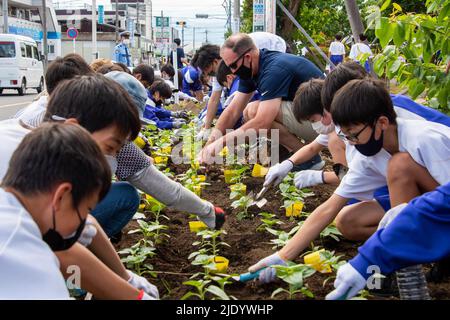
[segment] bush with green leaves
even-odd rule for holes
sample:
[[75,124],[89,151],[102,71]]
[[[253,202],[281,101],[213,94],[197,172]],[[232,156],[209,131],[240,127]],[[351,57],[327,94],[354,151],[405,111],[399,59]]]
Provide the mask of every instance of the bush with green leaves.
[[[374,70],[380,76],[390,79],[396,79],[400,86],[408,89],[408,94],[414,99],[424,92],[428,105],[433,108],[439,109],[445,113],[450,113],[450,76],[444,72],[450,57],[450,0],[426,0],[426,13],[414,13],[404,12],[401,6],[390,0],[386,0],[381,7],[372,6],[367,19],[369,28],[373,28],[383,50],[380,54],[376,55],[374,59]],[[383,16],[388,10],[392,10],[388,16]]]
[[249,207],[253,204],[254,199],[247,195],[243,195],[245,196],[241,196],[238,200],[233,201],[231,205],[232,207],[238,210],[236,217],[238,220],[242,220],[248,218],[250,218],[250,215],[248,211]]

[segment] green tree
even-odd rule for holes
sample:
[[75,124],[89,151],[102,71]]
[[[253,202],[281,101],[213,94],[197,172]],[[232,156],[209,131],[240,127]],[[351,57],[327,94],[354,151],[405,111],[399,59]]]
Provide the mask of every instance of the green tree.
[[375,34],[378,38],[383,51],[374,58],[374,69],[376,73],[389,79],[396,79],[400,87],[407,88],[410,96],[414,99],[422,94],[427,100],[428,105],[449,114],[450,96],[450,76],[444,72],[450,57],[450,0],[426,0],[426,13],[414,13],[406,12],[398,3],[387,0],[379,7],[372,7],[368,19],[369,26],[375,28]]

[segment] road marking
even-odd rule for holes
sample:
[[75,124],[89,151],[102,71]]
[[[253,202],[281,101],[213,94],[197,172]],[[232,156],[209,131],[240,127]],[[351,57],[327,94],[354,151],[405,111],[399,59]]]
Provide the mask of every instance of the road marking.
[[3,108],[11,107],[16,106],[27,104],[28,104],[32,103],[28,101],[29,102],[25,102],[12,104],[0,106],[0,109]]

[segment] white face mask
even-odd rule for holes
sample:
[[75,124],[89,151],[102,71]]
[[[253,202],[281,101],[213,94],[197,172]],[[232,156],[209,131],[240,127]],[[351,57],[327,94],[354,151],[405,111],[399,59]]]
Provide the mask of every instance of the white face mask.
[[329,125],[325,125],[321,122],[323,121],[318,121],[314,122],[311,122],[312,128],[319,134],[329,134],[335,130],[334,124],[332,123]]
[[130,44],[130,40],[128,39],[124,39],[123,42],[125,45],[129,45]]
[[105,157],[110,167],[111,171],[113,175],[116,173],[118,164],[117,163],[117,159],[113,156],[109,155],[105,155]]

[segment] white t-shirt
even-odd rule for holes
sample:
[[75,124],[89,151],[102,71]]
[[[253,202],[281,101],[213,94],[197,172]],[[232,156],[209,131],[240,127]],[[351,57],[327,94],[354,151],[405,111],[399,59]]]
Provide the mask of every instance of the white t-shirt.
[[[285,52],[287,47],[284,39],[274,34],[266,32],[254,32],[249,34],[258,49],[266,49],[274,51]],[[216,77],[212,77],[212,90],[213,92],[217,91],[221,91],[223,88],[217,81]]]
[[14,152],[22,140],[24,136],[31,131],[20,125],[20,119],[10,119],[8,120],[0,121],[0,135],[1,139],[0,148],[0,182],[1,182],[6,173],[9,166],[9,162]]
[[37,114],[42,112],[46,110],[48,98],[48,96],[41,96],[38,100],[34,101],[28,106],[18,112],[14,117],[14,118],[18,118],[26,122]]
[[368,46],[364,43],[355,43],[351,48],[351,50],[349,56],[350,59],[358,61],[360,56],[363,54],[367,53],[371,55],[369,56],[372,57],[373,55],[371,50],[369,46]]
[[[450,128],[442,124],[421,120],[408,120],[397,118],[399,146],[399,152],[408,152],[415,162],[427,169],[432,177],[442,186],[450,181]],[[355,153],[352,160],[349,164],[349,170],[335,191],[336,194],[345,198],[354,198],[360,200],[369,200],[373,199],[373,194],[375,190],[387,184],[387,166],[391,156],[386,150],[382,149],[379,153],[371,157],[367,157],[359,153]]]
[[13,194],[7,192],[0,188],[0,299],[14,300],[19,299],[31,300],[40,299],[70,299],[65,281],[60,271],[59,261],[48,245],[44,242],[38,226],[31,216],[23,207]]
[[345,48],[344,44],[338,41],[334,41],[330,44],[329,51],[331,55],[345,55]]

